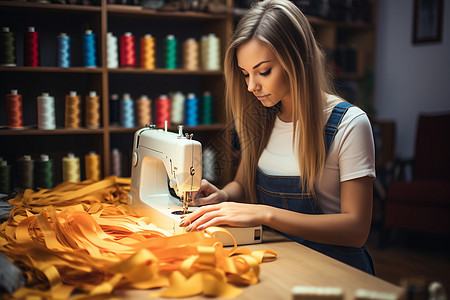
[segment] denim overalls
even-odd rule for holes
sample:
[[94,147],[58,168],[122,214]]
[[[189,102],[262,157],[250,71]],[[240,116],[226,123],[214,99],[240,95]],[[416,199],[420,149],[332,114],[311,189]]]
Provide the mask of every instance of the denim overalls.
[[[272,176],[264,174],[258,167],[256,180],[258,203],[307,214],[324,214],[317,202],[311,194],[303,193],[300,185],[298,176]],[[372,259],[365,247],[360,248],[323,244],[309,241],[293,236],[281,233],[287,237],[295,241],[331,257],[368,273],[374,275],[374,269]],[[326,145],[327,152],[338,130],[338,126],[342,118],[351,104],[343,102],[335,106],[331,114],[325,127]]]

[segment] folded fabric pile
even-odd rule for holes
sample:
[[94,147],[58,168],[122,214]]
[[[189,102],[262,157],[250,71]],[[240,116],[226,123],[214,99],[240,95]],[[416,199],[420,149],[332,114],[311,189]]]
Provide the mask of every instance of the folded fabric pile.
[[265,256],[276,257],[276,253],[270,250],[252,251],[234,248],[226,249],[214,236],[214,232],[224,230],[216,228],[174,236],[167,236],[146,217],[135,214],[126,203],[126,195],[129,190],[130,180],[111,176],[99,181],[86,181],[78,183],[63,183],[52,189],[39,191],[27,190],[9,202],[13,207],[9,219],[0,226],[0,251],[25,272],[27,284],[16,291],[11,297],[19,299],[31,296],[38,296],[49,299],[77,298],[106,295],[110,296],[115,290],[165,288],[150,292],[149,296],[175,298],[186,297],[201,294],[209,296],[232,298],[240,294],[243,290],[234,285],[257,284],[259,276],[259,266]]

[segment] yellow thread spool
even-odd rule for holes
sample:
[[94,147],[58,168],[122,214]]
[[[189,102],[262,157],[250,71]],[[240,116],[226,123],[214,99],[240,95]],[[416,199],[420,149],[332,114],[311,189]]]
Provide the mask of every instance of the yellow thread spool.
[[97,154],[93,151],[92,151],[88,153],[90,154],[85,155],[85,171],[86,179],[90,179],[92,180],[99,181],[100,179],[100,155]]
[[151,70],[155,69],[155,39],[149,34],[144,35],[140,40],[141,52],[141,67],[144,69]]
[[199,46],[197,41],[193,38],[188,38],[183,44],[183,65],[184,69],[191,70],[198,70],[199,68]]
[[80,96],[76,94],[78,93],[75,91],[70,91],[69,95],[66,95],[65,102],[65,127],[69,129],[76,129],[80,128],[81,124],[81,101]]
[[63,157],[62,161],[63,181],[64,182],[80,182],[80,163],[79,158],[74,155],[73,153],[68,153],[67,157]]
[[86,127],[91,129],[95,129],[100,127],[100,104],[99,97],[95,91],[91,91],[87,97],[86,95]]

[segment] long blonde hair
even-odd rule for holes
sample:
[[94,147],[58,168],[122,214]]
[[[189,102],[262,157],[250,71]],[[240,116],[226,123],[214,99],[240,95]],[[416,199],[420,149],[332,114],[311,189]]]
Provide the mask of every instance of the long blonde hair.
[[273,107],[267,108],[260,104],[253,94],[248,92],[244,78],[238,66],[236,55],[237,48],[252,39],[258,40],[270,48],[278,60],[287,76],[293,101],[293,148],[297,153],[301,177],[300,184],[305,192],[315,195],[314,184],[322,173],[326,157],[324,138],[324,130],[325,120],[324,108],[326,100],[325,93],[333,93],[329,78],[325,68],[325,60],[324,55],[318,46],[307,18],[303,14],[295,5],[288,0],[266,0],[255,3],[238,24],[225,55],[224,69],[226,86],[227,115],[229,120],[233,122],[240,141],[241,153],[241,161],[243,165],[245,194],[249,201],[256,204],[255,180],[258,161],[269,140],[280,103]]

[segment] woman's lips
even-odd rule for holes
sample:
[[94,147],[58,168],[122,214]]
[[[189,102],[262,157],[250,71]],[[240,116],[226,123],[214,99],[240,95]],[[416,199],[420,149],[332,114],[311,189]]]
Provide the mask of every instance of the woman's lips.
[[259,96],[255,96],[259,99],[258,100],[262,101],[266,99],[269,95],[261,95]]

